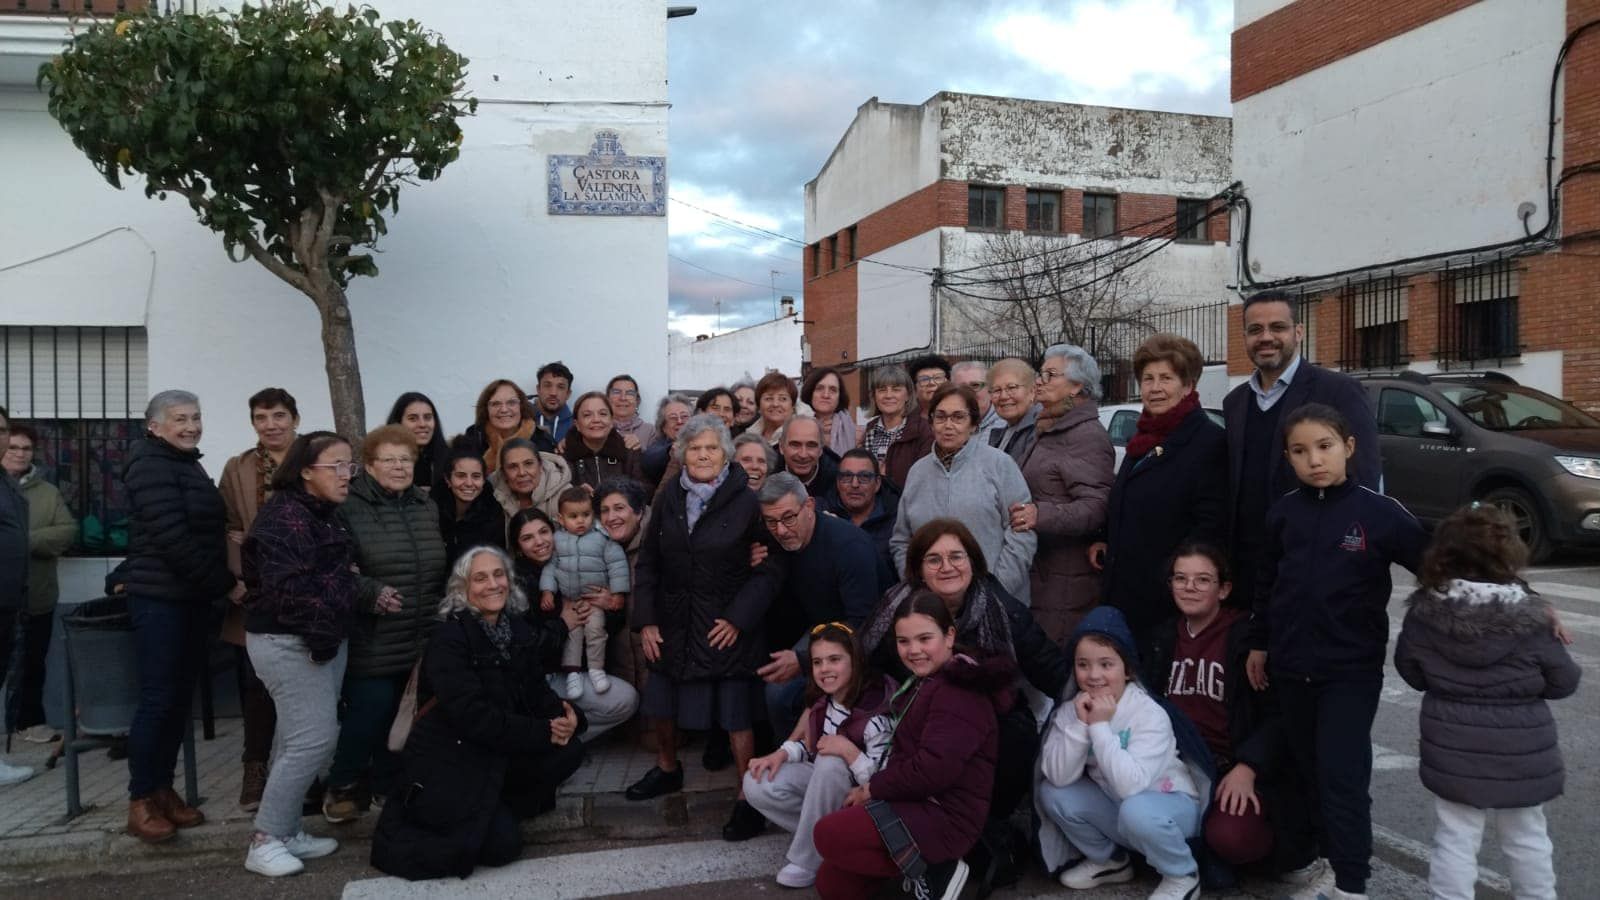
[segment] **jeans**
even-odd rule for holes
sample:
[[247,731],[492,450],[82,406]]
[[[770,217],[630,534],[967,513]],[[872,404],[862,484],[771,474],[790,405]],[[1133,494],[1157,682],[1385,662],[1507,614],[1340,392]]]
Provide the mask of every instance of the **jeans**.
[[819,756],[815,762],[788,762],[782,765],[770,780],[757,781],[747,773],[742,780],[745,800],[773,823],[794,835],[787,854],[787,862],[815,873],[823,863],[814,841],[814,827],[823,817],[841,808],[853,782],[848,765],[838,756]]
[[236,683],[240,702],[243,727],[243,742],[241,762],[267,764],[274,743],[276,712],[272,696],[253,666],[246,646],[237,647]]
[[139,700],[128,734],[129,795],[138,800],[172,784],[173,774],[188,719],[195,681],[204,665],[205,637],[208,614],[205,604],[136,597],[128,597],[139,666]]
[[1435,797],[1437,824],[1429,870],[1429,888],[1434,900],[1473,900],[1478,872],[1477,858],[1486,819],[1494,815],[1502,850],[1509,864],[1513,893],[1517,900],[1554,900],[1557,896],[1552,844],[1549,838],[1542,806],[1492,810],[1484,810]]
[[370,774],[370,787],[373,794],[386,796],[399,769],[398,759],[387,748],[387,737],[398,709],[399,702],[410,675],[409,671],[393,675],[345,677],[343,687],[343,708],[337,745],[328,778],[330,788],[346,789]]
[[1116,855],[1118,846],[1143,854],[1152,867],[1164,876],[1194,876],[1199,869],[1187,842],[1199,833],[1201,806],[1196,798],[1180,792],[1145,791],[1117,802],[1096,783],[1086,776],[1060,788],[1043,781],[1039,787],[1040,805],[1077,849],[1096,862],[1105,862]]
[[[596,694],[587,679],[583,679],[581,696],[570,703],[584,714],[586,725],[585,731],[579,736],[580,741],[587,743],[632,718],[639,704],[639,695],[629,683],[618,678],[612,678],[609,691],[603,694]],[[561,696],[564,689],[565,675],[553,674],[547,677],[548,684]]]
[[787,738],[792,732],[806,708],[805,699],[805,691],[808,679],[805,675],[784,682],[764,684],[764,695],[769,719],[775,739],[780,741]]
[[1272,676],[1284,714],[1291,761],[1304,788],[1303,804],[1316,823],[1323,851],[1335,873],[1337,887],[1349,893],[1364,893],[1370,870],[1372,839],[1370,786],[1372,765],[1371,732],[1381,692],[1381,678],[1340,681],[1319,681],[1276,675]]
[[272,741],[270,770],[255,820],[256,831],[281,838],[294,837],[300,830],[302,807],[308,789],[331,757],[339,736],[338,701],[347,660],[347,644],[341,644],[337,656],[325,663],[314,662],[303,639],[296,635],[246,633],[246,647],[255,670],[281,713],[277,718]]

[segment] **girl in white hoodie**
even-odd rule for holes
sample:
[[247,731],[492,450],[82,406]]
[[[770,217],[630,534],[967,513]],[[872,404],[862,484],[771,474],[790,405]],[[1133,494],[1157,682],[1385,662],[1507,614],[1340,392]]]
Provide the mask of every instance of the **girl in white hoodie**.
[[1151,900],[1196,900],[1200,892],[1198,866],[1187,842],[1198,834],[1203,814],[1201,792],[1177,751],[1177,743],[1168,713],[1138,684],[1131,632],[1120,612],[1110,607],[1097,607],[1082,622],[1073,634],[1075,682],[1079,692],[1057,706],[1040,751],[1043,780],[1035,793],[1038,810],[1086,859],[1059,874],[1063,886],[1082,890],[1129,881],[1135,874],[1128,850],[1138,851],[1163,877]]

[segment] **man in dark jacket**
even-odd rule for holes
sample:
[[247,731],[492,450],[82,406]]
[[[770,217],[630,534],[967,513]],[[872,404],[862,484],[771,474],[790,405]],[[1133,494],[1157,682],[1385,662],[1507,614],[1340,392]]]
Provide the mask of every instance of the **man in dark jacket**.
[[[0,681],[9,672],[17,623],[26,609],[29,561],[27,504],[16,481],[5,470],[0,470]],[[33,768],[9,765],[0,759],[0,787],[27,780],[35,774]],[[0,444],[9,437],[9,415],[5,407],[0,407]]]
[[840,461],[833,490],[819,500],[821,511],[847,520],[862,530],[872,539],[879,557],[879,593],[886,591],[899,580],[890,545],[897,517],[900,493],[879,472],[871,452],[860,447],[846,452]]
[[861,529],[840,518],[817,514],[816,504],[797,477],[789,473],[777,473],[768,477],[758,497],[765,526],[785,554],[788,574],[766,620],[770,661],[757,671],[766,683],[766,701],[774,735],[785,736],[792,730],[804,706],[810,631],[818,625],[841,621],[854,630],[871,613],[878,599],[878,559],[870,538]]
[[1296,301],[1284,292],[1262,292],[1245,300],[1243,311],[1246,352],[1256,368],[1247,382],[1233,389],[1224,400],[1228,456],[1227,522],[1236,579],[1233,601],[1245,607],[1254,599],[1254,583],[1265,540],[1266,513],[1274,501],[1298,485],[1284,453],[1284,439],[1280,423],[1285,415],[1310,402],[1324,403],[1338,410],[1350,424],[1357,446],[1351,474],[1360,485],[1381,491],[1381,466],[1374,412],[1364,387],[1350,376],[1316,366],[1303,358],[1299,352],[1305,333]]
[[777,448],[781,458],[780,469],[793,475],[802,483],[810,497],[821,497],[832,491],[838,468],[838,459],[823,441],[823,436],[818,421],[811,416],[795,416],[786,423],[780,433]]

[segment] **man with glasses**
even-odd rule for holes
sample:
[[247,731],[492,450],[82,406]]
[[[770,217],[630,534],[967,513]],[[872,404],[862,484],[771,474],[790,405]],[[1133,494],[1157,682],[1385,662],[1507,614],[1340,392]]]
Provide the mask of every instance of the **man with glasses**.
[[820,424],[815,418],[808,416],[795,416],[786,423],[779,435],[778,448],[781,459],[780,469],[797,477],[812,497],[820,497],[832,490],[837,471],[837,459],[824,442]]
[[804,706],[807,651],[811,627],[836,620],[857,628],[872,611],[879,596],[878,559],[871,539],[860,529],[839,517],[817,514],[816,503],[799,479],[789,472],[770,475],[758,495],[763,522],[783,552],[787,573],[781,592],[768,612],[766,632],[771,661],[756,673],[766,682],[766,700],[774,734],[781,737],[790,734]]
[[981,417],[978,428],[978,438],[987,441],[992,430],[1004,424],[998,413],[994,408],[988,382],[988,366],[981,362],[972,360],[956,363],[951,370],[951,380],[957,384],[971,389],[978,399]]
[[928,404],[935,390],[941,385],[950,380],[952,370],[949,362],[941,356],[929,355],[912,360],[907,364],[906,369],[912,378],[918,407],[925,416],[929,413]]
[[[10,670],[10,661],[18,619],[25,609],[28,592],[28,529],[27,504],[16,481],[9,473],[0,471],[0,677]],[[36,773],[31,767],[13,766],[0,759],[0,787],[26,781]],[[9,411],[0,406],[0,439],[9,440]]]
[[878,473],[874,457],[870,451],[859,447],[846,452],[839,463],[833,490],[820,500],[822,512],[847,520],[862,530],[872,539],[879,556],[879,592],[887,590],[897,582],[890,542],[895,525],[900,495],[889,481]]

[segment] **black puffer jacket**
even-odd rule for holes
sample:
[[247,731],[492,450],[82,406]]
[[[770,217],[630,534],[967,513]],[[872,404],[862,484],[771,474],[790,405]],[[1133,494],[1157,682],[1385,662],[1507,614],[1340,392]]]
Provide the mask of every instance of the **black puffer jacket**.
[[[360,587],[357,629],[350,643],[347,674],[358,677],[404,674],[411,668],[433,630],[447,572],[445,543],[440,535],[437,506],[413,486],[396,495],[382,489],[370,475],[363,473],[352,482],[347,500],[340,506],[338,514],[355,542]],[[397,612],[377,614],[374,601],[385,586],[398,590],[403,604]]]
[[596,488],[606,479],[623,477],[642,482],[641,452],[629,449],[624,442],[622,435],[612,430],[598,451],[590,450],[576,431],[571,430],[562,445],[562,455],[572,467],[572,485]]
[[[655,624],[663,637],[661,656],[651,670],[677,681],[755,676],[755,670],[768,661],[764,632],[764,619],[781,583],[781,556],[762,523],[757,499],[741,466],[730,464],[727,476],[710,499],[691,534],[687,522],[687,492],[677,480],[667,484],[655,504],[636,564],[631,627],[638,631]],[[706,637],[719,617],[738,627],[740,635],[732,648],[712,649]],[[758,542],[769,544],[769,556],[759,567],[750,567],[751,545]]]
[[[501,797],[508,764],[558,750],[550,739],[550,721],[563,715],[562,702],[549,687],[535,652],[533,633],[520,617],[510,617],[512,636],[509,661],[501,657],[472,613],[458,612],[439,625],[428,642],[418,689],[419,709],[434,697],[439,702],[414,726],[404,751],[404,788],[384,809],[373,839],[371,863],[383,872],[411,879],[468,876],[476,865]],[[541,811],[530,808],[512,809],[524,819]],[[576,710],[580,735],[586,726],[582,712]],[[514,795],[507,800],[532,800]]]
[[226,509],[220,492],[199,463],[200,452],[182,450],[157,437],[148,435],[134,444],[123,473],[130,513],[129,543],[126,561],[117,568],[117,576],[128,594],[176,602],[203,603],[219,602],[237,583],[228,566],[226,544]]
[[439,510],[440,532],[446,546],[447,567],[453,565],[465,551],[479,545],[489,545],[502,550],[506,550],[508,517],[488,486],[469,504],[463,516],[457,520],[455,513],[457,501],[444,482],[436,484],[430,497]]
[[1395,667],[1408,684],[1424,693],[1420,714],[1420,775],[1425,788],[1447,800],[1483,809],[1530,807],[1553,799],[1563,792],[1564,774],[1556,726],[1546,701],[1570,696],[1577,690],[1581,670],[1554,635],[1546,600],[1515,585],[1453,581],[1444,595],[1425,588],[1414,593],[1395,650]]

